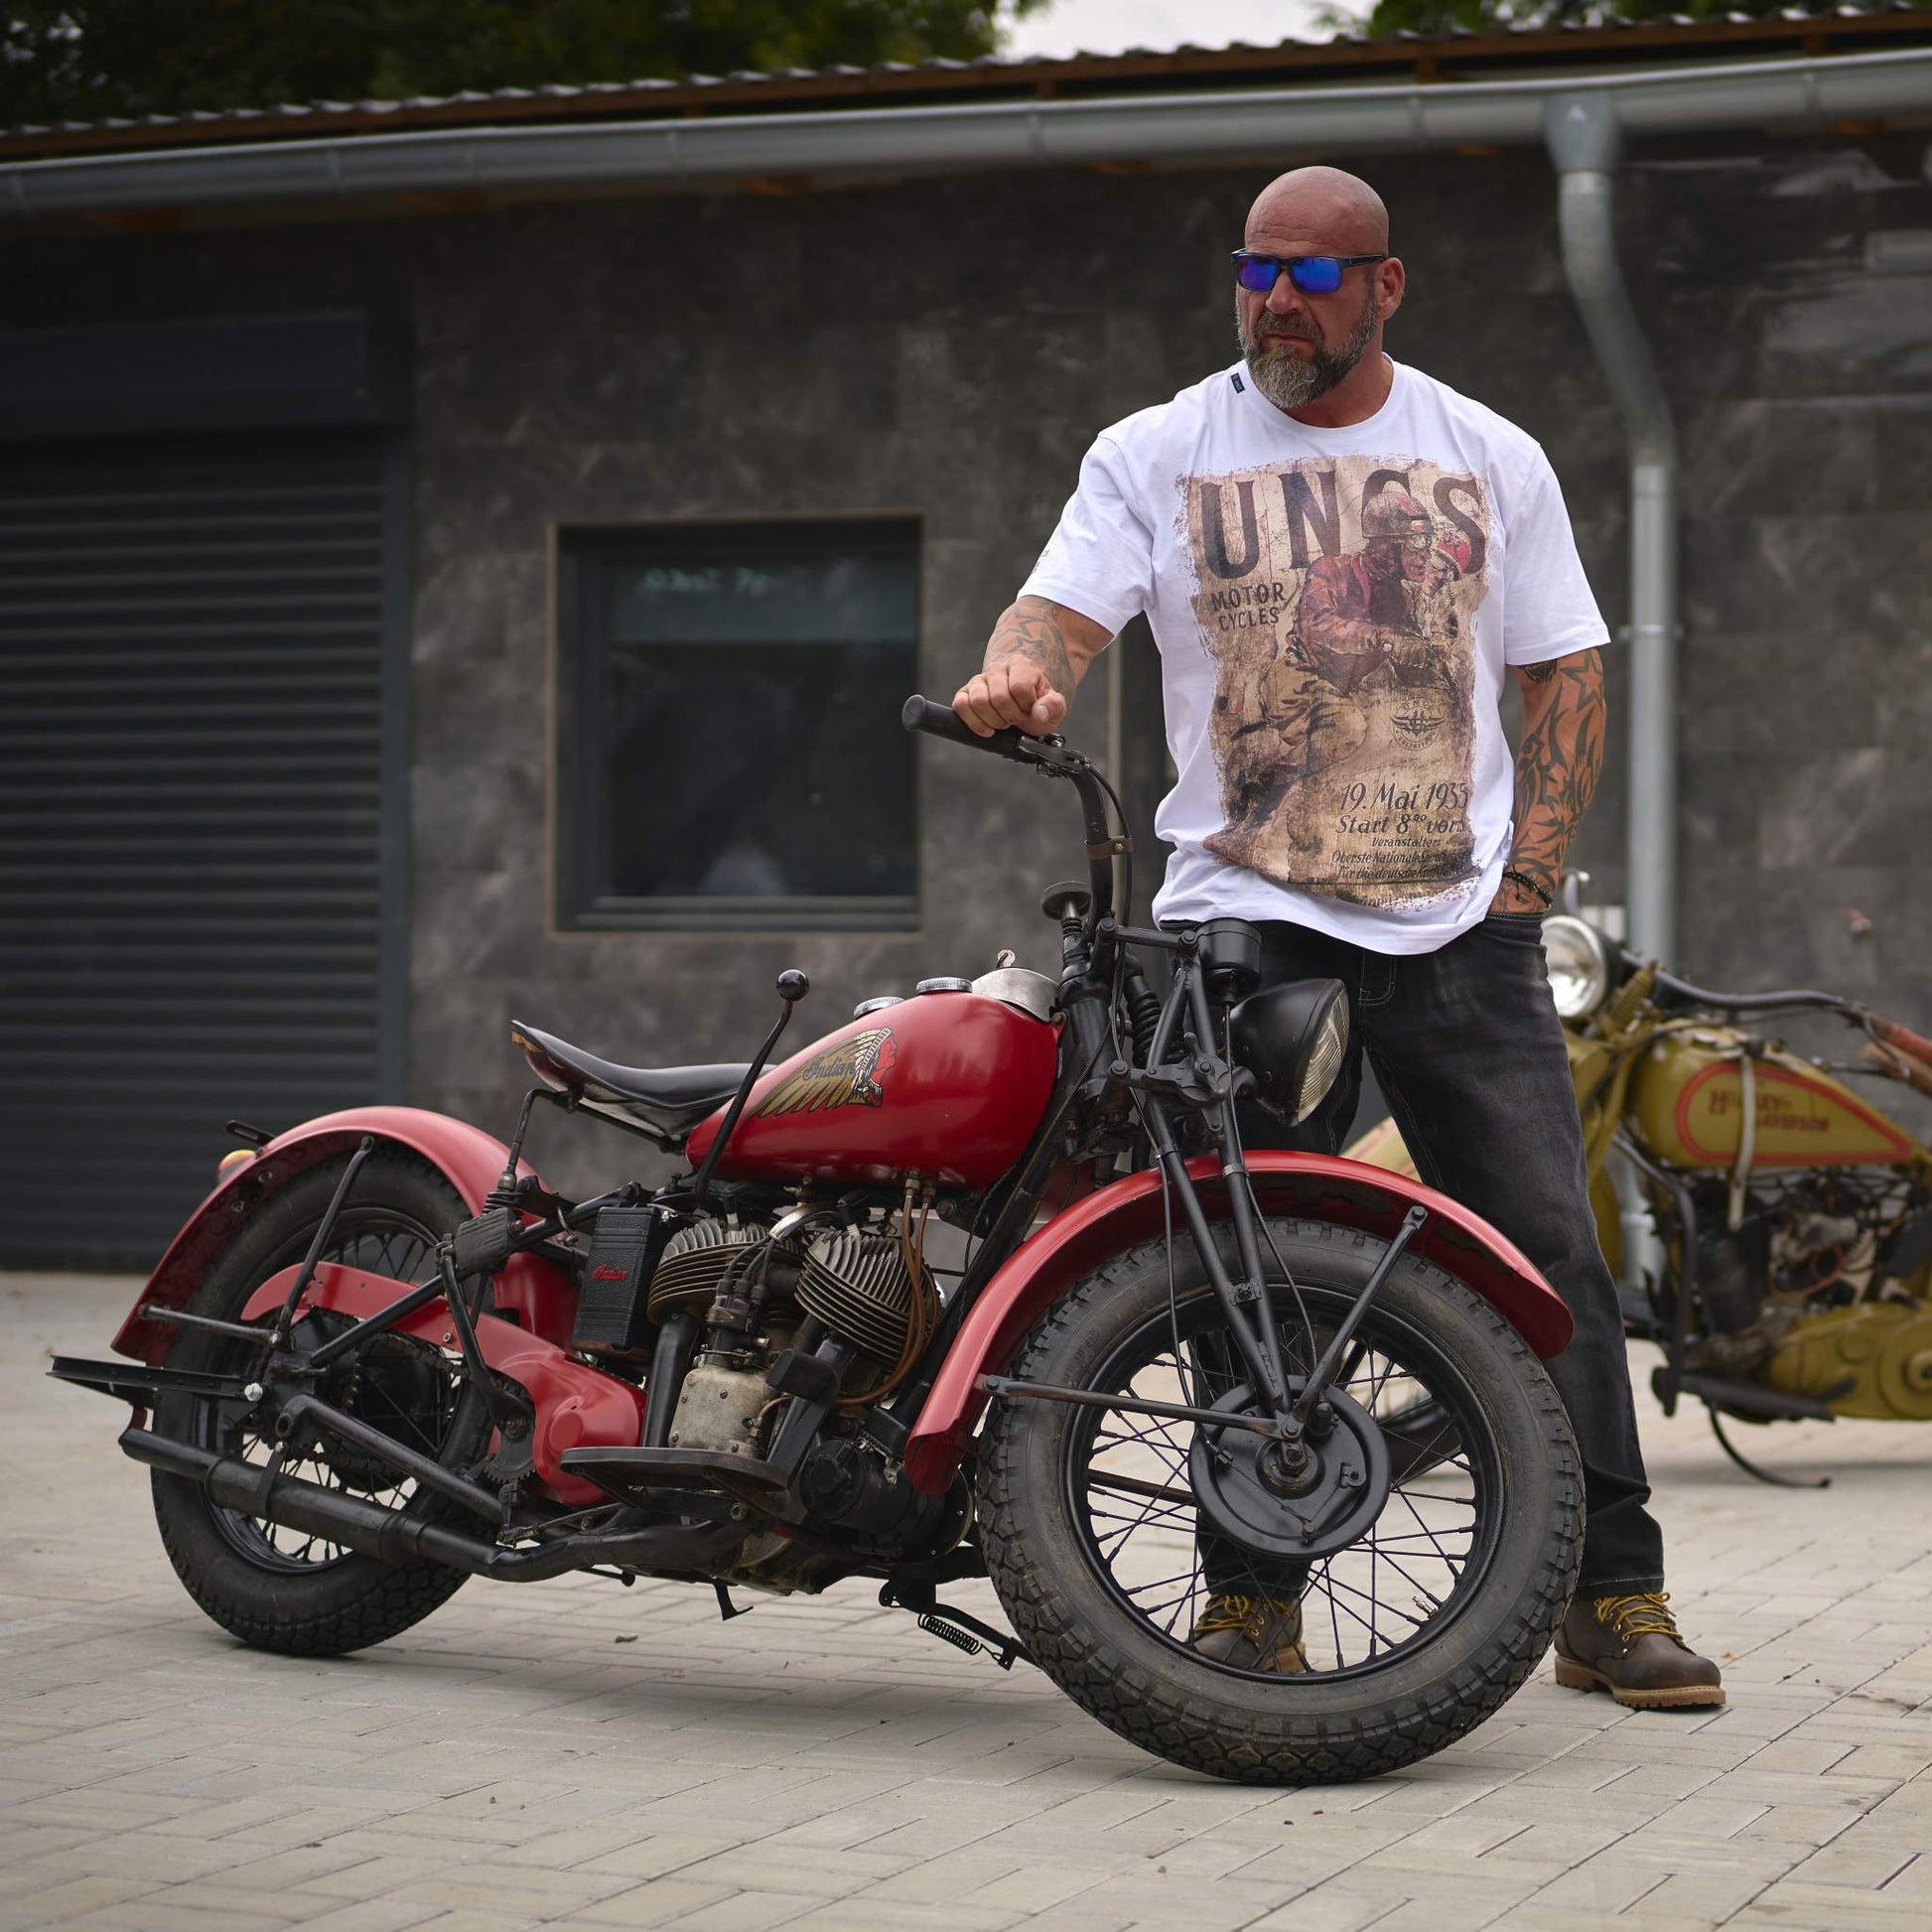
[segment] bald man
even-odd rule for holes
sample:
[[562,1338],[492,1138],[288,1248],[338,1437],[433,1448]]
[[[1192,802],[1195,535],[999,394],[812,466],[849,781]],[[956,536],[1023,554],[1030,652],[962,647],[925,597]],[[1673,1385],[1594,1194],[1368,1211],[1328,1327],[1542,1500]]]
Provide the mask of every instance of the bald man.
[[[1578,1592],[1558,1637],[1558,1682],[1641,1708],[1722,1704],[1720,1671],[1685,1644],[1666,1604],[1661,1534],[1648,1505],[1616,1295],[1593,1234],[1577,1107],[1539,940],[1570,840],[1596,782],[1604,745],[1603,624],[1583,572],[1557,481],[1538,444],[1504,419],[1385,353],[1382,336],[1406,289],[1380,197],[1355,176],[1307,167],[1274,180],[1255,201],[1233,263],[1239,361],[1098,435],[1055,532],[953,706],[975,731],[1056,732],[1086,668],[1131,619],[1145,612],[1161,654],[1168,741],[1177,776],[1156,819],[1173,854],[1154,911],[1168,925],[1234,915],[1261,927],[1265,984],[1332,975],[1349,990],[1349,1055],[1326,1101],[1299,1130],[1243,1118],[1248,1143],[1335,1153],[1357,1106],[1365,1050],[1423,1178],[1485,1216],[1536,1263],[1576,1315],[1575,1339],[1551,1365],[1580,1446],[1588,1515]],[[1301,1632],[1307,1565],[1264,1564],[1204,1537],[1205,1603],[1192,1629],[1195,1650],[1227,1669],[1307,1671]],[[1525,731],[1513,760],[1498,712],[1505,675],[1522,689]]]

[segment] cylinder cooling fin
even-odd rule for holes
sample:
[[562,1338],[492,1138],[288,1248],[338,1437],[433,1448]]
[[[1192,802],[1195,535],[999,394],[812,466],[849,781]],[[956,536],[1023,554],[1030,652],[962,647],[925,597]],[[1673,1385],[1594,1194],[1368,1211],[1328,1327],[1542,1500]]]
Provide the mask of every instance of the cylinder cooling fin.
[[835,1333],[845,1336],[873,1356],[888,1362],[896,1361],[904,1343],[912,1309],[913,1284],[900,1241],[896,1236],[850,1229],[822,1232],[810,1241],[795,1293],[800,1306]]
[[769,1230],[761,1225],[742,1224],[708,1218],[678,1232],[666,1245],[649,1283],[648,1310],[652,1321],[661,1321],[676,1311],[705,1311],[723,1279],[732,1265],[768,1238]]

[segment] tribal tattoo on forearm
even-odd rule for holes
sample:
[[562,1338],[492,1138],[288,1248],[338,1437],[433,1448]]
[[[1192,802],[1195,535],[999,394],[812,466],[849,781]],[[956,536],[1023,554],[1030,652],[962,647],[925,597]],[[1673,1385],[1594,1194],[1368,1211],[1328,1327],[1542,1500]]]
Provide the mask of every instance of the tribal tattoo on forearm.
[[1515,829],[1509,867],[1533,879],[1555,897],[1568,848],[1594,791],[1603,763],[1607,710],[1600,648],[1593,648],[1518,670],[1523,690],[1525,727],[1515,769]]
[[1024,596],[1006,611],[990,638],[983,659],[983,670],[1017,657],[1032,663],[1043,672],[1054,689],[1070,699],[1078,677],[1061,621],[1068,615],[1060,606],[1044,598]]

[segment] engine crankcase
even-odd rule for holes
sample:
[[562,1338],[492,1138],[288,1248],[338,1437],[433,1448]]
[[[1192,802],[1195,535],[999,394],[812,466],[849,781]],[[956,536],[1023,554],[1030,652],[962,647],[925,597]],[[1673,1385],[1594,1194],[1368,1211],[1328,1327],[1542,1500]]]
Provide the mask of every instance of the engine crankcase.
[[668,1441],[669,1448],[703,1449],[751,1456],[755,1454],[759,1414],[774,1398],[761,1369],[735,1368],[701,1361],[690,1367],[680,1388]]
[[1883,1420],[1932,1421],[1932,1305],[1889,1301],[1865,1303],[1831,1311],[1798,1321],[1781,1335],[1762,1371],[1765,1384],[1785,1394],[1820,1396],[1852,1376],[1855,1386],[1827,1404],[1837,1415]]

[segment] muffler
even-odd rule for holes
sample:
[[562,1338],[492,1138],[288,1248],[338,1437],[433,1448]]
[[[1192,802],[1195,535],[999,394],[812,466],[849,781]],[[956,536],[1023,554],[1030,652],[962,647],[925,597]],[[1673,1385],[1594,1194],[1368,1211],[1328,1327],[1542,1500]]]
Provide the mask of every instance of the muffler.
[[597,1564],[641,1571],[702,1574],[745,1540],[746,1524],[659,1525],[633,1530],[577,1533],[533,1548],[509,1548],[231,1456],[223,1456],[140,1428],[128,1428],[119,1439],[122,1449],[140,1463],[202,1484],[219,1506],[325,1539],[391,1565],[427,1560],[473,1575],[507,1582],[538,1582]]

